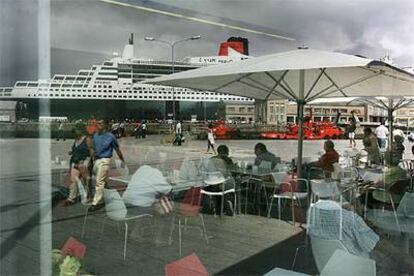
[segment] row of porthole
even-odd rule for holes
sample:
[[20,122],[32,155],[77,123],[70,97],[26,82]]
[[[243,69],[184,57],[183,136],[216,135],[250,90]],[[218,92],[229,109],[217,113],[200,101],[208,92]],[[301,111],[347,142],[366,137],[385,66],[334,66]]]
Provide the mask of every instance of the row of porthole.
[[[76,97],[90,98],[94,97],[101,98],[129,98],[150,99],[172,99],[172,97],[168,96],[169,97],[163,96],[135,96],[127,95],[129,96],[123,95],[124,96],[118,95],[103,95],[99,94],[95,95],[86,94],[80,95],[82,94],[77,94]],[[43,97],[72,97],[75,95],[67,94],[66,95],[60,94],[42,94],[40,93],[36,96]],[[198,97],[186,97],[176,96],[175,98],[179,100],[181,99],[186,100],[203,100],[202,98]],[[238,100],[243,101],[247,101],[250,99],[244,99],[240,98]],[[229,98],[226,100],[236,100],[236,98]],[[212,100],[220,100],[218,97],[211,99]],[[31,97],[30,93],[28,96]]]

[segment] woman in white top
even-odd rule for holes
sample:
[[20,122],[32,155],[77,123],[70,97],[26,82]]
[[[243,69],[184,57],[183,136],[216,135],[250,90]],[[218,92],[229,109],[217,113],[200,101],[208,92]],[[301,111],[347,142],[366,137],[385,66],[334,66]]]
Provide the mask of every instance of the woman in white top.
[[214,146],[215,142],[213,129],[211,125],[208,127],[207,134],[207,153],[209,153],[211,147],[212,150],[215,155],[216,153]]

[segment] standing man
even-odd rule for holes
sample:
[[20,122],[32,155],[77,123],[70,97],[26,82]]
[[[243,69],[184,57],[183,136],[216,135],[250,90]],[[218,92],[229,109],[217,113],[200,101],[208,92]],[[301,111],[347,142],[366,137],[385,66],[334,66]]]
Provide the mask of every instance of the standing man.
[[143,120],[141,126],[141,135],[143,139],[145,139],[147,134],[146,135],[147,131],[147,127],[146,120]]
[[181,146],[182,142],[182,125],[181,121],[178,121],[175,128],[176,136],[175,134],[175,139],[173,143],[174,145],[177,144],[179,146]]
[[58,136],[56,140],[59,141],[61,138],[64,142],[65,141],[64,130],[64,126],[63,121],[59,121],[58,132]]
[[376,128],[375,133],[375,134],[377,138],[379,147],[381,151],[385,151],[387,139],[387,137],[389,133],[388,129],[385,127],[384,122],[382,120],[380,126]]
[[92,205],[89,209],[89,211],[95,211],[103,207],[103,196],[104,188],[108,181],[108,173],[110,166],[111,160],[113,153],[114,149],[122,162],[121,167],[125,167],[125,163],[123,155],[120,149],[117,141],[115,136],[108,130],[108,123],[103,120],[99,120],[97,126],[97,132],[93,136],[94,160],[95,158],[94,166],[94,170],[96,174],[95,195],[93,199]]
[[356,111],[352,110],[351,112],[350,123],[348,134],[350,143],[350,147],[352,148],[356,147],[355,135],[355,131],[357,126],[357,124],[354,112]]

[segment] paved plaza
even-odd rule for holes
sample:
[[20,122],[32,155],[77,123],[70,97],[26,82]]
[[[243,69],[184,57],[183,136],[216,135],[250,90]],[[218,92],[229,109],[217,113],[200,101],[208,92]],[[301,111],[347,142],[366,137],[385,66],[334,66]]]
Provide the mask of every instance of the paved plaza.
[[[85,271],[98,275],[142,275],[163,275],[164,264],[179,259],[177,234],[175,231],[172,246],[154,246],[150,237],[132,236],[128,242],[127,261],[122,260],[123,228],[117,229],[117,224],[109,225],[105,228],[104,235],[99,234],[104,212],[97,212],[89,217],[84,240],[80,236],[84,212],[83,206],[79,204],[69,207],[47,205],[51,196],[39,196],[45,191],[50,191],[52,186],[62,185],[63,178],[72,141],[60,141],[41,139],[0,139],[1,213],[0,219],[1,229],[1,275],[19,274],[29,275],[41,273],[42,248],[50,243],[50,247],[59,248],[70,235],[87,244],[88,250],[84,262]],[[207,246],[197,230],[189,229],[183,232],[183,257],[195,251],[211,274],[261,274],[269,270],[274,266],[284,266],[289,269],[296,246],[303,244],[304,238],[301,227],[293,228],[291,222],[250,215],[220,218],[205,214],[207,232],[210,237],[210,242]],[[212,156],[206,153],[206,141],[191,140],[181,147],[160,144],[162,136],[150,136],[146,139],[138,140],[131,137],[121,139],[120,144],[132,173],[139,165],[168,163],[177,169],[184,158],[197,159]],[[229,147],[234,160],[254,161],[253,149],[258,140],[219,140],[216,145],[225,144]],[[283,160],[289,161],[296,156],[297,142],[292,140],[276,141],[261,140],[269,149]],[[304,155],[312,160],[316,159],[323,146],[323,141],[304,141]],[[298,262],[297,270],[309,273],[316,273],[311,257]],[[334,142],[339,153],[349,149],[347,140],[338,140]],[[39,164],[51,166],[53,174],[50,178],[50,171],[39,172]],[[46,214],[50,217],[51,224],[45,223],[39,224],[39,217]],[[406,144],[406,158],[411,158],[411,145]],[[63,161],[63,165],[54,164],[56,160]],[[358,148],[362,148],[361,141],[357,141]],[[165,225],[169,226],[169,221],[164,220]],[[164,237],[168,237],[168,230]],[[49,186],[45,188],[49,180]]]

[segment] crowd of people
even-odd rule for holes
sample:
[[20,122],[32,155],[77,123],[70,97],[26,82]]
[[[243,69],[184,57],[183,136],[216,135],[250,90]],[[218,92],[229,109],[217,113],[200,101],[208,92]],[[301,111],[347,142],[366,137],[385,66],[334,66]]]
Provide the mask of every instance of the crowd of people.
[[[75,138],[70,153],[70,192],[65,205],[75,204],[78,193],[78,184],[80,180],[84,186],[92,205],[88,210],[93,212],[103,207],[103,192],[108,183],[108,174],[111,164],[111,159],[115,150],[121,162],[121,167],[125,167],[125,161],[115,134],[107,121],[97,120],[93,135],[88,133],[92,129],[79,126],[74,131]],[[369,183],[366,190],[361,189],[361,204],[366,195],[369,206],[399,204],[409,185],[406,171],[398,166],[404,155],[404,137],[399,133],[394,133],[393,143],[387,149],[388,131],[382,123],[374,132],[369,128],[365,128],[362,141],[363,149],[367,154],[367,166],[374,165],[381,165],[386,167],[383,172],[384,178],[378,183]],[[320,214],[319,221],[325,219],[323,210],[340,210],[342,217],[343,243],[350,253],[361,256],[370,256],[379,262],[387,254],[393,254],[392,261],[397,263],[401,272],[406,272],[413,269],[412,258],[398,251],[395,247],[383,239],[383,235],[368,222],[364,221],[361,216],[361,210],[348,207],[344,209],[336,202],[330,198],[321,198],[312,208]],[[162,171],[148,164],[140,166],[131,176],[131,180],[123,194],[123,198],[128,210],[128,214],[135,215],[145,214],[153,212],[153,205],[161,195],[168,195],[173,188]],[[230,148],[226,145],[222,144],[215,148],[215,138],[212,124],[205,128],[207,136],[207,153],[213,152],[213,156],[209,157],[206,165],[202,170],[206,172],[220,172],[227,181],[222,185],[207,185],[204,189],[209,192],[218,192],[234,187],[233,169],[239,165],[230,157]],[[302,165],[302,176],[308,179],[321,178],[330,179],[340,158],[340,154],[336,151],[334,142],[328,139],[324,143],[324,152],[318,160]],[[253,150],[255,158],[251,166],[262,167],[265,163],[273,171],[281,162],[280,158],[268,150],[264,143],[257,143]],[[337,239],[337,232],[333,233],[331,228],[315,224],[309,228],[309,232],[312,236],[325,239]],[[226,195],[222,197],[217,197],[212,205],[215,213],[225,201],[226,214],[232,215],[235,202],[232,197]],[[178,146],[182,145],[184,135],[182,122],[178,121],[174,128],[175,139],[173,144]],[[145,120],[134,130],[142,132],[135,137],[145,138]],[[356,144],[354,134],[349,136],[350,140],[350,146],[354,148]],[[155,233],[159,242],[163,229],[161,225]],[[292,162],[291,173],[292,180],[297,170]],[[96,178],[95,184],[89,185],[90,181],[92,172]],[[315,171],[323,174],[311,174],[314,168],[320,169]],[[384,189],[371,189],[379,186]],[[281,188],[278,192],[287,192]],[[388,194],[392,195],[392,203]],[[295,190],[301,187],[293,186]]]

